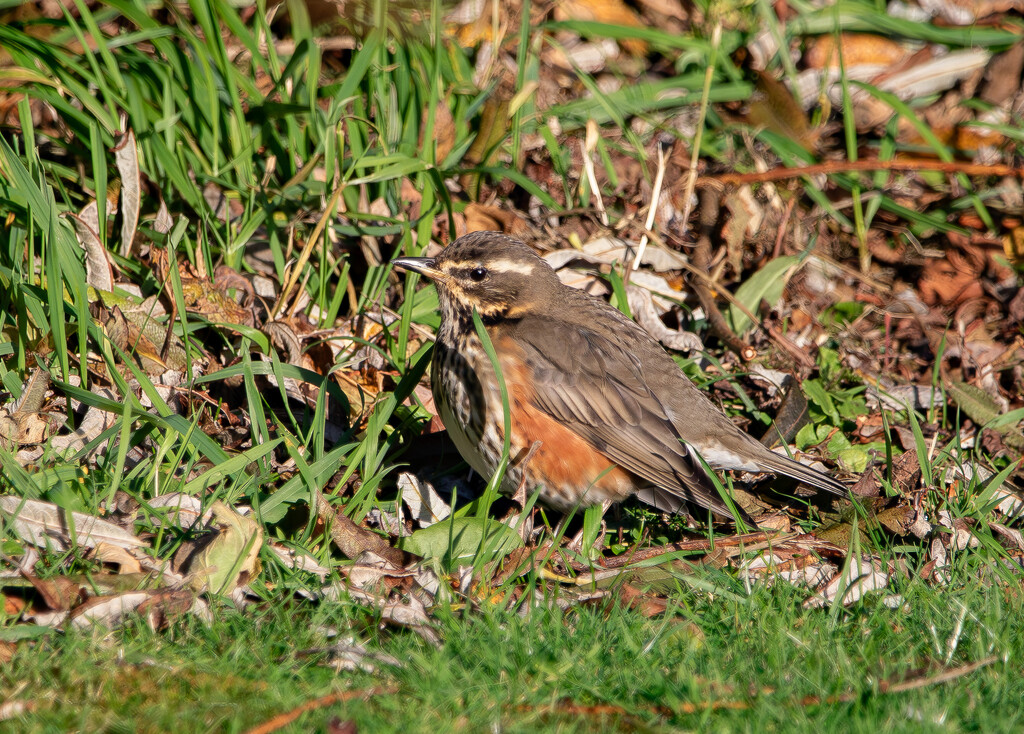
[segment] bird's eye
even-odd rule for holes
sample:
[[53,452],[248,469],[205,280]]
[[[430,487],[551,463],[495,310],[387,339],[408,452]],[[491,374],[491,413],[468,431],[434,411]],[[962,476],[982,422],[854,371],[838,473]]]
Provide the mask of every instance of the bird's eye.
[[469,274],[470,279],[475,282],[481,282],[487,277],[488,273],[486,269],[482,267],[477,267],[472,270]]

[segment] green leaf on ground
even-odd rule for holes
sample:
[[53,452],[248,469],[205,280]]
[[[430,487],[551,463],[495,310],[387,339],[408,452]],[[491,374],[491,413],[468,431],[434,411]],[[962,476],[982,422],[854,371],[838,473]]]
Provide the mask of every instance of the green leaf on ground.
[[[770,261],[742,284],[735,292],[735,299],[754,314],[762,300],[774,305],[780,298],[793,269],[800,261],[799,256],[781,256]],[[728,308],[727,316],[730,326],[736,334],[743,334],[755,325],[742,310],[734,304]]]
[[487,517],[462,517],[435,524],[415,532],[399,544],[402,549],[423,557],[440,559],[446,565],[476,557],[481,551],[496,559],[523,545],[521,537],[509,527]]

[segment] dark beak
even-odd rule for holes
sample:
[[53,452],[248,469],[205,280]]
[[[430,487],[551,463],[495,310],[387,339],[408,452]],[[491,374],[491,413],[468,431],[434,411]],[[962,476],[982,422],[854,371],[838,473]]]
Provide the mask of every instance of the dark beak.
[[396,267],[418,273],[431,278],[436,278],[443,277],[443,273],[435,268],[435,260],[432,258],[416,257],[403,257],[392,260],[391,264]]

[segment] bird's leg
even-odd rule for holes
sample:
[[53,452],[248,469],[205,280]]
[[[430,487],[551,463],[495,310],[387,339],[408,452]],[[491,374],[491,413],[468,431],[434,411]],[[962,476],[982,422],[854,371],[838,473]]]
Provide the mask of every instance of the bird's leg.
[[533,442],[526,454],[520,462],[521,472],[520,480],[516,490],[511,499],[518,504],[521,508],[525,507],[526,501],[526,484],[527,470],[529,462],[542,444],[543,443],[538,440]]
[[[528,463],[542,444],[539,440],[533,442],[526,454],[520,462],[521,473],[517,488],[511,498],[522,510],[526,504],[526,480]],[[533,531],[532,511],[529,516],[518,520],[511,520],[511,527],[517,529],[525,544]]]
[[[589,553],[591,549],[586,549],[582,548],[583,535],[586,529],[586,524],[569,542],[568,547],[589,559]],[[608,509],[614,502],[607,499],[601,502],[601,530],[596,539],[592,547],[596,546],[601,540],[605,534],[606,530],[606,523],[603,518]],[[559,524],[560,529],[567,520],[567,515]],[[556,537],[559,535],[556,530]]]

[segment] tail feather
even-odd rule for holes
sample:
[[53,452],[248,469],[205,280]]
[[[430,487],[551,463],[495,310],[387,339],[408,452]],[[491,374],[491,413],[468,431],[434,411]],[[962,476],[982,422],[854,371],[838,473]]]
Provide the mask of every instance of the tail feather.
[[848,494],[847,488],[841,483],[825,474],[779,454],[766,450],[765,455],[758,458],[758,462],[766,470],[785,475],[810,486],[844,497]]

